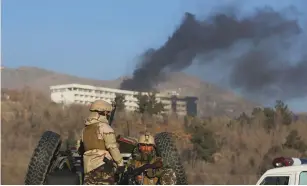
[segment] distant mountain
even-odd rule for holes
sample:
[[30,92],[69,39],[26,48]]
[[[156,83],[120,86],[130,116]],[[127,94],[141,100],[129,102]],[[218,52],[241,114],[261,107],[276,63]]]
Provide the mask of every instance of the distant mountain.
[[6,68],[2,69],[1,74],[2,87],[6,88],[10,88],[17,89],[22,88],[26,86],[42,91],[49,94],[49,86],[60,84],[76,83],[83,84],[88,84],[98,86],[104,86],[112,88],[115,88],[119,86],[122,80],[120,79],[109,81],[100,80],[96,80],[85,78],[78,77],[70,75],[55,72],[35,67],[21,67],[16,69],[12,68]]
[[[256,104],[250,101],[246,100],[230,91],[225,90],[214,85],[200,80],[201,79],[179,72],[181,73],[174,73],[170,74],[167,81],[159,84],[156,88],[160,91],[171,90],[175,90],[182,95],[192,96],[196,96],[199,98],[198,105],[198,114],[204,116],[221,115],[236,116],[244,111],[248,113],[250,111],[254,108]],[[1,74],[2,88],[19,89],[27,86],[41,91],[49,95],[49,86],[53,85],[73,83],[86,84],[97,86],[100,86],[112,88],[119,88],[124,76],[114,80],[97,80],[79,77],[55,72],[35,67],[22,67],[18,68],[5,68],[1,70]]]

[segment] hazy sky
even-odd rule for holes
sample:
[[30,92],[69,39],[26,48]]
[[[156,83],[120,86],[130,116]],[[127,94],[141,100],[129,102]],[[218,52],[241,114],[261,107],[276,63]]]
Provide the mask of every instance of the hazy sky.
[[[209,13],[215,6],[230,3],[238,3],[247,13],[258,6],[269,5],[279,10],[287,6],[292,5],[303,11],[307,4],[304,0],[257,0],[218,0],[151,0],[108,0],[31,0],[2,0],[2,65],[9,67],[28,66],[35,66],[69,74],[98,79],[113,79],[125,74],[131,73],[134,67],[135,57],[148,48],[162,45],[180,22],[183,17],[184,12],[188,11],[196,14],[201,17]],[[307,100],[301,100],[291,104],[295,110],[306,110]],[[211,73],[207,78],[211,81],[217,81]],[[302,22],[307,20],[306,14],[302,16]]]

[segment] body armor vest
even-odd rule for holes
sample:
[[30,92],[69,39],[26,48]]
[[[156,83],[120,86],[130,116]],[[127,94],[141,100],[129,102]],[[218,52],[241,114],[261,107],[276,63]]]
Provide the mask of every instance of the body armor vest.
[[85,151],[93,150],[95,149],[106,150],[106,148],[104,140],[100,139],[98,139],[97,133],[99,129],[99,128],[98,124],[92,124],[87,126],[86,126],[83,131],[83,139],[84,147]]

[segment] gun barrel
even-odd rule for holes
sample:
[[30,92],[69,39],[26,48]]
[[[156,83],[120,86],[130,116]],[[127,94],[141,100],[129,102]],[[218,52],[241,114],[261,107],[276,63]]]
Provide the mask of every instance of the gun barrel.
[[148,169],[154,169],[158,167],[154,164],[146,164],[142,166],[134,169],[128,169],[128,171],[124,173],[124,174],[121,179],[120,183],[117,184],[122,185],[122,184],[127,185],[129,181],[130,178],[133,177],[134,177],[141,174],[147,170]]
[[112,123],[112,122],[114,118],[116,110],[116,104],[113,104],[113,111],[112,109],[111,114],[109,120],[109,124],[111,127]]

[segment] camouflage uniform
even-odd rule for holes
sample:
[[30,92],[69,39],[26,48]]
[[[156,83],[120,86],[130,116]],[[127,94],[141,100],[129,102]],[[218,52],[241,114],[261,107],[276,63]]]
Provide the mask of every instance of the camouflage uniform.
[[[154,163],[157,159],[158,158],[156,154],[155,146],[154,137],[148,133],[144,134],[146,135],[141,135],[139,139],[138,146],[139,147],[135,148],[132,154],[133,159],[128,162],[128,166],[132,166],[133,168],[137,168],[142,166],[142,165],[150,163],[150,164]],[[160,169],[149,169],[144,173],[143,174],[136,177],[136,181],[140,184],[147,185],[155,185],[159,183],[159,184],[166,185],[172,185],[176,184],[176,177],[175,172],[170,168],[164,167]]]
[[112,105],[105,101],[101,100],[97,100],[91,105],[90,110],[91,112],[89,116],[85,121],[85,127],[82,132],[81,142],[84,150],[83,156],[84,172],[84,184],[89,184],[93,185],[97,184],[102,185],[106,184],[108,185],[115,184],[114,176],[115,172],[115,167],[112,161],[114,160],[118,166],[123,166],[123,159],[118,148],[114,131],[109,124],[109,120],[110,114],[113,109]]

